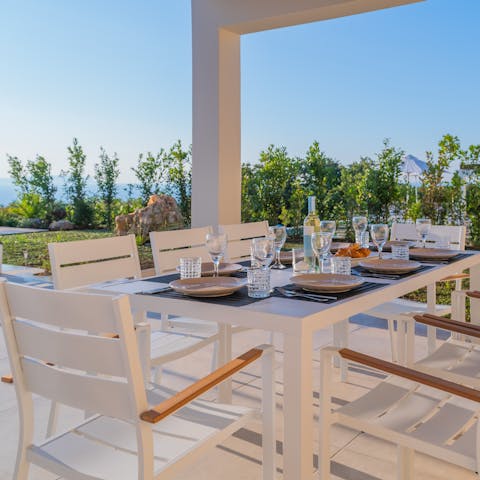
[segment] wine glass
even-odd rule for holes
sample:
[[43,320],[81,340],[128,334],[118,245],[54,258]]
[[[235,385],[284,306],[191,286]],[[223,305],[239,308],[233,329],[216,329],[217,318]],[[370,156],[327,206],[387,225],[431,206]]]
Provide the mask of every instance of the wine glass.
[[319,270],[323,271],[326,270],[323,265],[326,263],[330,249],[332,240],[332,234],[329,232],[313,232],[311,239],[312,248],[318,260]]
[[286,269],[287,267],[281,263],[280,254],[282,248],[287,238],[286,227],[281,225],[277,225],[269,228],[271,234],[274,238],[275,254],[275,261],[271,268],[274,269]]
[[372,224],[371,227],[371,235],[373,243],[375,244],[379,253],[379,259],[382,259],[382,251],[384,245],[388,239],[389,229],[388,225],[384,224]]
[[366,216],[354,216],[352,219],[352,225],[355,232],[355,243],[360,244],[358,245],[363,246],[363,236],[367,228],[368,222],[368,220]]
[[214,265],[214,277],[219,277],[219,264],[225,253],[227,245],[227,238],[226,234],[206,234],[206,246],[207,250],[211,257]]
[[268,268],[273,260],[275,249],[275,240],[273,236],[268,236],[264,237],[252,238],[252,245],[251,250],[253,258],[260,264],[262,268]]
[[326,252],[323,257],[325,262],[331,255],[330,250],[332,241],[336,231],[336,222],[331,220],[322,220],[320,223],[320,232],[323,233],[327,233],[331,235],[330,241],[330,245],[327,252]]
[[426,240],[431,228],[431,220],[426,218],[416,219],[416,228],[417,234],[421,237],[422,241],[422,245],[424,249],[426,246]]

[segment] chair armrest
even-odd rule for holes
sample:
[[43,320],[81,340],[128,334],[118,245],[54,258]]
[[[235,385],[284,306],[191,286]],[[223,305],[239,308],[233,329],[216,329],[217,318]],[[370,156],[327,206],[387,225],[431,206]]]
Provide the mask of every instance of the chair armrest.
[[227,363],[210,374],[203,378],[154,407],[140,414],[140,418],[145,421],[151,423],[156,423],[183,407],[185,405],[247,366],[262,356],[266,348],[258,347],[248,351]]
[[338,353],[344,358],[382,371],[391,374],[408,379],[421,384],[480,403],[480,391],[469,387],[428,374],[406,367],[386,361],[348,349],[339,349]]
[[480,298],[480,291],[469,291],[468,293],[467,291],[467,296],[471,297],[472,298]]
[[415,315],[414,318],[417,322],[436,327],[446,330],[462,334],[468,335],[473,337],[480,338],[480,325],[462,322],[455,320],[445,318],[430,314]]
[[438,282],[442,282],[458,280],[469,278],[470,278],[470,275],[467,273],[461,273],[457,274],[453,274],[443,278]]

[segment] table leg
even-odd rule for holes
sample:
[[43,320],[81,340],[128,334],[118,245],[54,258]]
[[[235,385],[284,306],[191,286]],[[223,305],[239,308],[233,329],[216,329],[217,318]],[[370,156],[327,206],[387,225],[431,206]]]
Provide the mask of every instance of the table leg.
[[[231,345],[232,341],[232,326],[225,324],[219,324],[218,362],[218,368],[232,359],[232,349]],[[218,396],[220,403],[232,403],[232,383],[231,379],[227,379],[219,385]]]
[[[436,309],[436,284],[434,283],[427,286],[427,308],[428,312],[434,314]],[[427,330],[427,348],[428,354],[432,354],[436,349],[436,328],[428,325]]]
[[307,480],[313,478],[313,406],[312,383],[312,334],[301,333],[300,336],[285,335],[284,340],[284,445],[283,453],[284,461],[284,480]]
[[[343,348],[348,348],[349,340],[349,319],[343,320],[345,321],[338,322],[333,325],[333,342],[334,346],[340,349]],[[333,361],[336,368],[340,367],[341,377],[341,382],[346,382],[348,374],[348,361],[343,359],[338,356],[334,356],[334,360]]]
[[[480,263],[470,268],[470,290],[476,290],[480,291]],[[475,324],[480,324],[480,299],[470,299],[471,322]]]

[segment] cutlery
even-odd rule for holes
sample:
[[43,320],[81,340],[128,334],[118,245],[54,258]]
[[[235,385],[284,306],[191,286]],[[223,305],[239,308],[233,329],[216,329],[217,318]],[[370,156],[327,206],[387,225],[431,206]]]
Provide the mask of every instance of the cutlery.
[[302,293],[291,290],[288,290],[277,286],[276,290],[282,295],[286,297],[301,297],[320,302],[325,302],[329,300],[337,300],[337,297],[320,295],[307,293]]
[[373,273],[366,273],[361,272],[363,273],[357,273],[356,275],[363,277],[369,277],[382,279],[386,279],[395,280],[400,278],[400,275],[379,274]]
[[145,295],[150,294],[154,294],[164,292],[171,290],[172,290],[172,287],[168,286],[164,286],[156,289],[150,289],[139,292],[139,294],[143,294]]

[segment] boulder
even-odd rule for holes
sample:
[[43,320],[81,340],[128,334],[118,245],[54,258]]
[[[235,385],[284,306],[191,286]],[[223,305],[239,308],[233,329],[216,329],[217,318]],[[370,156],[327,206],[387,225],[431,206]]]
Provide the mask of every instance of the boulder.
[[52,231],[60,231],[73,230],[75,227],[73,223],[65,219],[61,219],[63,220],[54,221],[50,224],[48,228]]
[[118,235],[134,234],[145,242],[148,238],[148,232],[176,228],[183,226],[183,218],[176,202],[174,198],[168,195],[152,195],[149,199],[146,207],[138,209],[131,213],[124,215],[120,215],[115,218],[115,233]]

